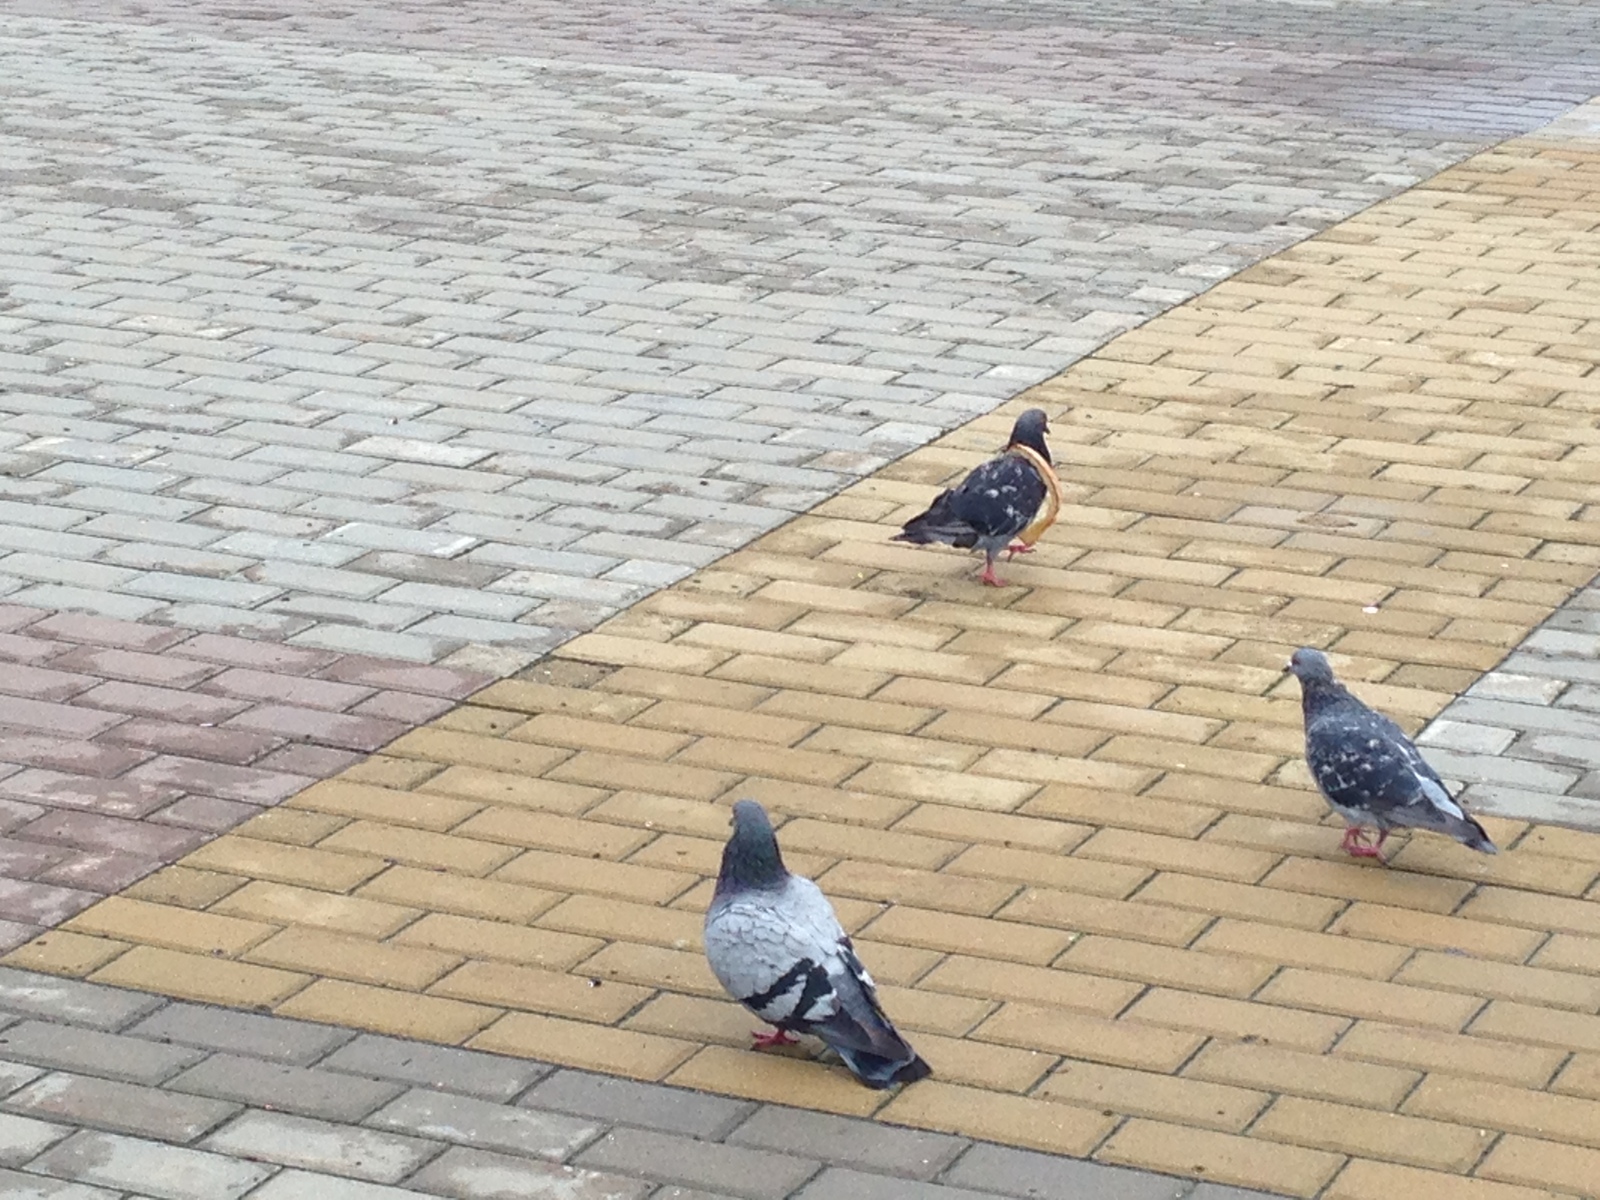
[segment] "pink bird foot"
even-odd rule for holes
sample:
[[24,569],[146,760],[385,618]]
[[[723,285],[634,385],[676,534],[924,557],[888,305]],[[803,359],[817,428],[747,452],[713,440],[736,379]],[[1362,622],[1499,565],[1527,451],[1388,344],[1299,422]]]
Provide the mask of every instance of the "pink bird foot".
[[771,1031],[752,1031],[752,1048],[757,1049],[766,1049],[786,1045],[797,1044],[798,1040],[782,1029],[776,1029]]
[[1009,560],[1019,554],[1030,554],[1035,552],[1036,547],[1028,545],[1019,541],[1020,542],[1014,542],[1007,546],[1006,551]]
[[1341,844],[1342,848],[1353,857],[1375,858],[1383,864],[1387,862],[1382,852],[1382,847],[1388,835],[1387,830],[1379,830],[1376,844],[1369,844],[1366,840],[1366,830],[1355,827],[1349,827]]
[[980,576],[980,581],[985,585],[998,588],[1007,586],[995,573],[993,562],[987,562]]

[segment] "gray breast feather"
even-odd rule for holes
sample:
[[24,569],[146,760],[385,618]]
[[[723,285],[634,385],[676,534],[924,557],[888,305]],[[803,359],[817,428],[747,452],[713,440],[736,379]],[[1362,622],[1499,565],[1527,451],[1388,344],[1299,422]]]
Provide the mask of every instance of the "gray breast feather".
[[716,900],[708,912],[705,930],[706,955],[713,972],[731,995],[749,1004],[771,1024],[795,1024],[823,1020],[837,1011],[837,996],[829,979],[844,968],[840,947],[846,936],[824,895],[810,880],[791,875],[780,892],[749,891]]

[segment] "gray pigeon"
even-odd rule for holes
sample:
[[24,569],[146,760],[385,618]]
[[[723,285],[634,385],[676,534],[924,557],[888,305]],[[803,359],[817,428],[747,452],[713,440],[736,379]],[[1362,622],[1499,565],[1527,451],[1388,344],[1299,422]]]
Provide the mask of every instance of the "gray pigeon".
[[[1318,650],[1304,648],[1294,651],[1287,669],[1301,681],[1307,765],[1322,795],[1348,826],[1341,848],[1353,856],[1383,859],[1382,845],[1393,828],[1416,828],[1442,833],[1475,850],[1491,854],[1498,852],[1485,831],[1449,793],[1440,777],[1396,724],[1368,707],[1336,681],[1327,658]],[[1376,844],[1366,842],[1365,827],[1377,828]]]
[[786,871],[770,821],[760,803],[742,799],[733,806],[733,833],[725,849],[714,895],[706,915],[704,941],[710,968],[729,993],[777,1031],[753,1035],[758,1048],[792,1042],[791,1033],[811,1033],[832,1048],[861,1083],[878,1089],[926,1078],[932,1071],[898,1033],[880,1008],[874,985],[825,896],[815,883]]

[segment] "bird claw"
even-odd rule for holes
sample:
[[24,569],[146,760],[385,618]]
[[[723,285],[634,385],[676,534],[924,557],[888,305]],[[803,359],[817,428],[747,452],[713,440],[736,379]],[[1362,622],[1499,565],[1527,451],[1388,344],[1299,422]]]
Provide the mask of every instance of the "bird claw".
[[1388,835],[1387,830],[1380,830],[1375,844],[1369,844],[1366,839],[1367,835],[1364,829],[1352,826],[1347,828],[1341,847],[1352,857],[1377,859],[1381,863],[1388,865],[1382,849]]
[[1019,541],[1010,543],[1006,548],[1008,561],[1019,554],[1030,554],[1035,552],[1035,547]]
[[980,574],[980,581],[985,585],[998,588],[1008,586],[995,574],[993,563],[988,563]]
[[782,1029],[776,1029],[771,1031],[752,1031],[752,1048],[757,1049],[766,1049],[786,1045],[797,1044],[798,1040]]

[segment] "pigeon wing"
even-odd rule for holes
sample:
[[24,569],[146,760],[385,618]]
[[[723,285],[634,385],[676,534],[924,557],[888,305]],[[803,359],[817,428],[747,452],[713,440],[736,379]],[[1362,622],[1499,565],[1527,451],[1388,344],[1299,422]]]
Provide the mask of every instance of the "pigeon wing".
[[802,1032],[834,1015],[839,1004],[829,964],[845,934],[832,909],[814,883],[791,875],[781,889],[745,892],[716,901],[708,913],[705,931],[706,955],[714,973],[729,993],[771,1025]]
[[1009,538],[1028,526],[1044,501],[1048,488],[1032,465],[1016,455],[1004,455],[978,467],[949,496],[947,507],[963,523],[984,539]]
[[1319,787],[1335,809],[1364,816],[1383,825],[1436,829],[1445,833],[1466,819],[1465,814],[1404,732],[1393,722],[1352,698],[1326,712],[1307,731],[1307,762]]

